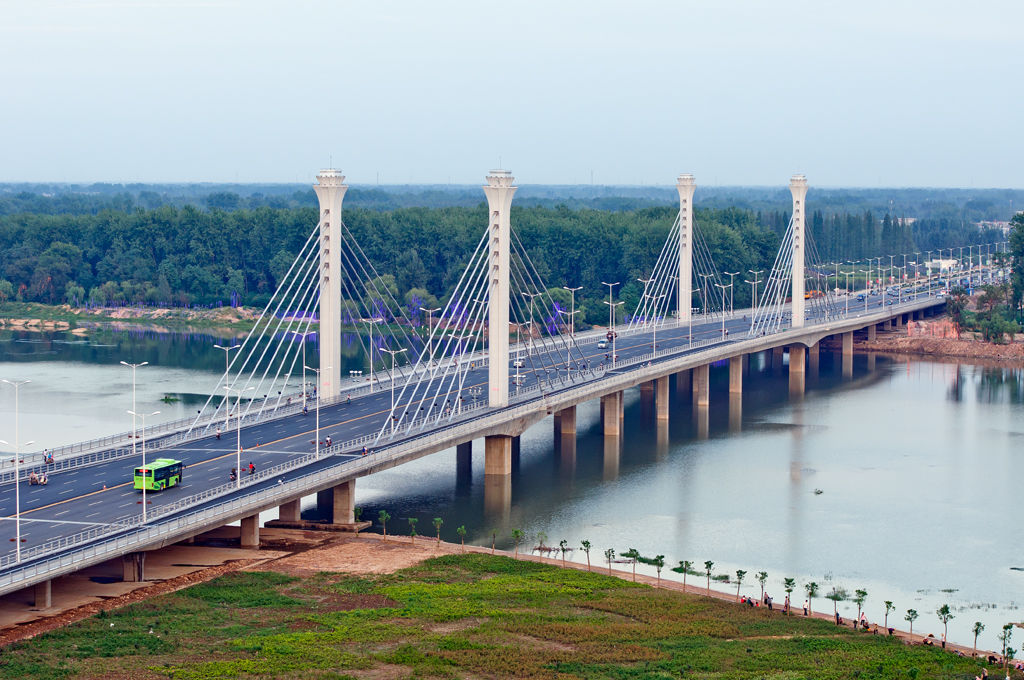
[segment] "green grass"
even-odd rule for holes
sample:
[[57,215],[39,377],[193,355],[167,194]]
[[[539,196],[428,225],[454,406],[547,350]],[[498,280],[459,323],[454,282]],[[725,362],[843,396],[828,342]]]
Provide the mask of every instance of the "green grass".
[[722,680],[874,679],[925,678],[971,679],[980,672],[979,664],[932,647],[906,646],[896,639],[857,632],[828,623],[645,586],[603,575],[481,554],[442,556],[389,576],[365,577],[325,573],[299,579],[271,572],[238,573],[93,618],[13,646],[0,653],[0,678],[88,678],[96,675],[187,679],[226,678],[359,678],[384,667],[387,677],[432,678],[533,678],[640,679],[695,678]]

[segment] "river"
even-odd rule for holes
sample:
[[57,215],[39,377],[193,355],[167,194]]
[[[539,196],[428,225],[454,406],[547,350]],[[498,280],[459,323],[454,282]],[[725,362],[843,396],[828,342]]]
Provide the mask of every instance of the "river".
[[[942,633],[935,611],[943,602],[951,605],[950,640],[971,644],[973,621],[987,625],[978,645],[997,649],[996,635],[1003,624],[1024,619],[1019,607],[1024,593],[1024,565],[1015,499],[1024,476],[1024,369],[856,355],[853,378],[843,379],[837,357],[822,351],[818,369],[809,373],[804,398],[790,399],[786,373],[756,356],[744,381],[742,421],[729,421],[726,366],[713,367],[709,437],[700,438],[687,398],[673,398],[670,422],[659,432],[650,402],[636,389],[627,393],[622,449],[605,448],[596,401],[579,406],[576,451],[555,444],[550,417],[524,434],[507,511],[484,513],[483,442],[475,442],[472,472],[458,474],[454,449],[357,482],[357,502],[368,520],[385,508],[392,516],[389,533],[408,534],[407,516],[419,517],[418,532],[432,534],[432,518],[443,518],[442,537],[456,541],[455,527],[465,525],[469,542],[510,548],[513,527],[525,532],[524,549],[534,546],[541,531],[554,546],[563,539],[576,548],[569,558],[585,562],[579,541],[592,542],[591,561],[600,566],[606,548],[664,555],[669,567],[688,559],[702,572],[705,559],[714,561],[714,575],[747,570],[742,592],[759,594],[756,572],[768,571],[767,590],[781,606],[783,576],[796,578],[795,605],[803,602],[802,584],[814,579],[822,587],[813,609],[824,612],[834,605],[823,597],[834,587],[866,590],[869,619],[881,622],[886,599],[896,604],[889,623],[905,629],[907,608],[920,612],[914,631]],[[107,332],[80,338],[63,333],[0,332],[0,378],[33,380],[21,390],[21,440],[36,440],[33,450],[130,429],[131,375],[118,361],[151,362],[138,371],[137,408],[169,420],[195,414],[223,371],[223,353],[213,347],[215,336]],[[0,384],[0,439],[13,440],[13,388]],[[857,606],[848,601],[838,605],[844,617],[853,616]],[[735,593],[736,585],[712,583],[712,587]]]

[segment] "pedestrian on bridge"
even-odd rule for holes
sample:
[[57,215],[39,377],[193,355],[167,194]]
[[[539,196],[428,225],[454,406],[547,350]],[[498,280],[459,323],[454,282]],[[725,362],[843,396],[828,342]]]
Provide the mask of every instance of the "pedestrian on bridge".
[[255,467],[251,460],[248,466],[248,474],[250,475],[254,474],[255,470]]

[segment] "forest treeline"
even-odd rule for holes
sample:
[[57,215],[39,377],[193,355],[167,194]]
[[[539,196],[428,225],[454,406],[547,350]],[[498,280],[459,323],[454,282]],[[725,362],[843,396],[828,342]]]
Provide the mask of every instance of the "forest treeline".
[[[77,304],[137,304],[170,305],[265,304],[318,220],[314,207],[234,209],[165,206],[152,209],[107,209],[97,212],[49,214],[22,212],[0,216],[0,299]],[[670,206],[611,211],[587,208],[514,206],[511,222],[548,287],[584,286],[576,301],[590,323],[607,318],[602,281],[622,281],[621,295],[631,310],[642,291],[635,279],[650,274],[677,211]],[[415,288],[441,299],[454,285],[488,220],[483,204],[472,207],[402,208],[393,210],[345,209],[344,220],[379,274],[393,274],[399,299]],[[887,215],[876,217],[869,212],[831,215],[813,212],[809,224],[819,263],[1002,240],[1000,234],[983,232],[960,218],[938,218],[905,225]],[[697,210],[697,224],[720,272],[740,272],[734,293],[736,307],[749,304],[751,289],[742,280],[749,270],[770,270],[790,216],[785,212],[726,208]]]

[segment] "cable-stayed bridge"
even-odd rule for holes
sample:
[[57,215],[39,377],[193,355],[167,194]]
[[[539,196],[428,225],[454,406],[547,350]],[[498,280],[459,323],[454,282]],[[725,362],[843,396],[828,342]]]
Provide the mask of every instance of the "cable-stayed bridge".
[[[342,220],[344,177],[333,169],[318,174],[319,220],[249,335],[237,346],[225,347],[225,372],[198,417],[53,450],[52,464],[35,452],[4,460],[0,475],[4,543],[0,547],[0,594],[34,585],[37,601],[48,602],[50,579],[120,556],[128,579],[141,577],[144,552],[240,519],[242,545],[259,545],[259,513],[277,506],[282,522],[299,522],[300,499],[314,493],[335,524],[352,524],[356,478],[455,446],[462,460],[474,439],[485,439],[486,509],[500,514],[510,507],[512,462],[521,433],[550,414],[562,438],[574,438],[576,405],[592,399],[602,400],[602,430],[610,442],[621,439],[622,390],[637,386],[654,391],[657,419],[667,420],[670,375],[693,402],[699,431],[707,432],[710,364],[729,360],[731,416],[741,408],[743,357],[760,351],[789,352],[790,392],[803,394],[805,365],[816,361],[820,339],[841,336],[844,373],[852,374],[852,333],[920,318],[944,306],[949,273],[902,274],[892,289],[880,284],[838,296],[838,272],[834,287],[804,228],[806,181],[801,175],[792,179],[793,214],[773,268],[763,280],[752,276],[760,294],[753,309],[732,309],[733,272],[725,284],[692,216],[695,181],[689,174],[678,177],[680,208],[656,264],[643,283],[641,300],[622,323],[614,293],[620,282],[609,282],[609,326],[577,333],[574,296],[567,308],[554,299],[511,224],[510,209],[516,188],[510,172],[496,169],[487,176],[488,220],[459,280],[438,308],[399,303],[386,275],[375,270]],[[186,466],[183,485],[143,495],[132,487],[131,474],[145,456],[180,459]],[[369,374],[342,376],[344,339],[353,337],[368,360]],[[994,271],[980,256],[965,275],[991,280]],[[27,476],[44,471],[51,477],[47,486],[26,486]]]

